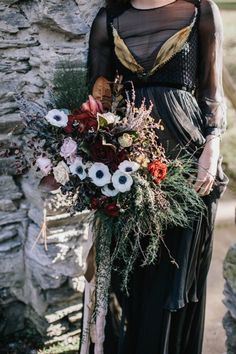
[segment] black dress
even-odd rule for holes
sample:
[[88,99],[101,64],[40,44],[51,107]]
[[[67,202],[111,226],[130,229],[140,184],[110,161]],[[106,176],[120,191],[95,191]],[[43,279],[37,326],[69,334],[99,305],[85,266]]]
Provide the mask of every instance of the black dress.
[[[210,0],[178,0],[164,6],[146,10],[137,9],[129,5],[121,9],[113,10],[102,8],[97,15],[93,23],[90,36],[89,61],[90,78],[92,84],[101,76],[113,81],[116,72],[123,75],[127,90],[131,89],[130,80],[134,83],[137,105],[144,97],[154,103],[153,115],[157,120],[162,119],[165,128],[160,137],[160,141],[170,153],[176,145],[184,147],[198,158],[204,145],[206,136],[212,134],[220,134],[225,130],[226,120],[226,109],[222,84],[222,24],[218,7]],[[105,327],[104,354],[201,354],[202,350],[206,294],[206,280],[212,253],[212,236],[217,203],[227,183],[227,177],[223,174],[220,159],[213,192],[203,198],[208,212],[198,218],[189,229],[170,229],[166,232],[165,241],[171,253],[179,265],[179,269],[172,265],[165,249],[161,249],[160,257],[155,265],[142,268],[137,265],[130,280],[130,297],[121,294],[119,277],[114,271],[112,275],[111,299]],[[90,343],[87,353],[94,354],[94,344]]]

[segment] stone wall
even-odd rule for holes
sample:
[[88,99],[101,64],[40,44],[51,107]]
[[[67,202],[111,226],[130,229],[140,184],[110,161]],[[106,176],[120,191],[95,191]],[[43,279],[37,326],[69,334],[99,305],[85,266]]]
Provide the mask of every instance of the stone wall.
[[[0,310],[1,314],[0,335],[6,335],[24,327],[24,318],[30,318],[42,335],[49,335],[56,340],[78,332],[81,314],[83,282],[80,276],[83,265],[83,244],[86,240],[86,226],[83,222],[83,214],[70,219],[63,206],[64,201],[61,195],[52,195],[45,203],[37,190],[37,181],[29,174],[23,177],[18,176],[11,153],[21,141],[22,124],[13,95],[14,91],[21,92],[27,97],[42,103],[50,83],[53,71],[59,59],[69,59],[80,66],[85,61],[88,36],[91,22],[102,2],[101,0],[0,0],[0,56],[1,60],[0,69],[1,80],[0,93],[0,148],[9,148],[9,156],[5,157],[0,153]],[[47,220],[48,250],[38,237],[45,215]]]
[[229,250],[224,261],[224,277],[226,281],[225,283],[224,294],[225,296],[224,303],[228,311],[224,317],[223,322],[227,337],[226,345],[227,347],[227,354],[236,354],[236,243]]

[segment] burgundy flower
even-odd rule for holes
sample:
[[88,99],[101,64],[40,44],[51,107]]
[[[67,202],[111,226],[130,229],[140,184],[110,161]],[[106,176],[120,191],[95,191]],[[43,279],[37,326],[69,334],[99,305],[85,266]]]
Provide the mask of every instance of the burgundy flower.
[[95,197],[93,197],[92,199],[91,197],[90,205],[92,209],[98,209],[99,205],[99,199]]
[[119,214],[119,208],[116,203],[109,203],[111,204],[106,204],[104,208],[104,212],[109,216],[113,217],[117,217]]
[[94,99],[93,96],[89,95],[89,100],[82,104],[80,109],[78,110],[74,110],[68,117],[68,123],[66,127],[65,128],[65,132],[70,133],[72,133],[76,126],[79,133],[82,133],[92,129],[97,130],[98,125],[97,118],[97,113],[102,113],[103,111],[102,103],[99,101]]
[[126,150],[122,150],[118,152],[115,157],[113,161],[112,160],[109,166],[109,168],[113,171],[111,172],[115,172],[118,168],[119,164],[123,161],[128,159],[128,154]]
[[73,125],[76,119],[76,115],[72,114],[68,115],[68,121],[67,125],[64,129],[64,130],[67,134],[71,134],[74,130],[74,126]]
[[91,208],[96,210],[97,209],[102,207],[107,200],[109,198],[105,196],[102,196],[98,198],[96,197],[92,197],[90,201],[90,204]]
[[86,114],[88,113],[83,113],[77,116],[78,128],[78,132],[81,133],[91,130],[97,130],[98,126],[98,123],[97,118],[92,117],[88,117],[90,116]]
[[116,157],[117,159],[117,163],[118,165],[125,160],[129,159],[128,158],[128,154],[126,150],[124,149],[118,152]]
[[90,152],[92,160],[94,161],[103,163],[109,166],[111,162],[113,162],[116,158],[116,152],[114,148],[112,146],[108,145],[103,145],[101,139],[90,145]]

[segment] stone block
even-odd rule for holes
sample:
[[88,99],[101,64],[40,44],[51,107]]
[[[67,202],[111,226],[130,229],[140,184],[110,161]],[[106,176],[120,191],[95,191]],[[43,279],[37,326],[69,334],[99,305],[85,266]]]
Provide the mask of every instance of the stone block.
[[34,176],[32,172],[31,171],[26,175],[22,176],[21,182],[21,186],[24,194],[27,199],[30,203],[32,207],[37,207],[35,208],[43,209],[44,207],[44,202],[42,198],[42,193],[39,191],[38,186],[39,182]]
[[40,227],[42,226],[43,222],[44,215],[43,214],[43,209],[42,209],[35,207],[31,207],[29,210],[28,215],[31,220]]
[[0,117],[0,130],[1,134],[7,134],[11,133],[13,134],[17,134],[21,133],[24,126],[23,125],[22,120],[19,115],[19,114],[11,114],[4,116]]
[[[65,334],[64,334],[60,336],[56,336],[53,338],[49,340],[45,341],[45,345],[52,345],[59,342],[64,343],[70,343],[73,337],[78,337],[78,336],[81,331],[80,327],[79,329],[73,330],[70,331]],[[232,352],[231,354],[233,354]]]
[[75,36],[82,35],[86,34],[89,30],[88,25],[84,21],[82,17],[78,7],[73,0],[67,0],[66,2],[62,0],[54,1],[49,1],[44,0],[40,1],[34,1],[34,3],[24,3],[21,7],[25,13],[31,24],[36,23],[55,31],[61,32]]
[[61,274],[57,274],[57,270],[55,269],[51,269],[49,263],[48,267],[44,267],[32,259],[28,259],[27,262],[27,266],[30,267],[31,271],[31,280],[34,284],[36,287],[36,284],[38,288],[42,290],[50,289],[54,289],[60,288],[67,278],[65,275]]
[[11,157],[1,158],[0,159],[0,175],[10,175],[15,176],[19,174],[19,171],[17,167],[16,160],[14,156],[9,156]]
[[0,261],[0,282],[1,286],[4,285],[4,287],[23,287],[24,281],[24,270],[25,272],[24,266],[23,251],[22,249],[15,251],[14,249],[11,253],[1,254]]
[[227,254],[224,261],[223,270],[223,275],[224,277],[227,281],[234,294],[236,294],[236,244],[232,246],[231,246],[227,253]]
[[68,321],[73,324],[75,323],[79,323],[77,322],[81,321],[82,317],[82,312],[77,312],[73,313],[69,315],[68,316]]
[[58,289],[49,289],[45,291],[45,298],[49,306],[51,306],[55,308],[63,306],[64,307],[68,306],[73,303],[77,304],[81,302],[82,297],[82,293],[77,292],[74,290],[69,288],[67,282],[65,282],[62,286],[57,288]]
[[83,253],[84,251],[81,244],[82,238],[74,239],[67,243],[63,243],[59,241],[56,243],[47,243],[47,251],[45,249],[43,241],[41,241],[41,244],[37,242],[41,239],[38,236],[40,231],[41,230],[31,223],[29,230],[27,241],[25,247],[26,256],[38,263],[44,270],[43,274],[47,273],[53,278],[61,275],[71,277],[75,277],[80,276],[84,265]]
[[227,312],[223,319],[223,325],[226,332],[227,338],[226,342],[227,350],[227,354],[235,354],[236,352],[236,320],[232,318],[229,312]]
[[2,176],[4,175],[0,176],[0,200],[16,200],[22,198],[22,194],[23,195],[19,188],[16,184],[12,176]]
[[82,276],[71,278],[69,278],[69,286],[73,289],[78,292],[83,293],[85,285],[85,279],[83,275]]
[[0,306],[5,306],[10,304],[11,303],[16,301],[17,300],[15,296],[11,293],[11,289],[9,288],[0,288]]
[[12,250],[18,249],[19,249],[19,248],[22,244],[20,240],[18,239],[14,239],[0,243],[0,257],[3,253],[12,252],[14,251]]
[[18,210],[16,211],[11,213],[5,212],[0,212],[0,226],[9,224],[18,223],[19,223],[25,219],[26,219],[27,215],[26,210]]
[[[2,61],[3,63],[7,63],[9,62],[17,64],[18,61],[22,62],[26,62],[30,60],[30,54],[28,48],[20,48],[18,49],[11,49],[7,50],[2,53],[1,52],[2,57]],[[12,72],[14,72],[14,67],[12,67]]]
[[9,39],[11,38],[7,39],[1,40],[0,45],[0,49],[17,48],[24,48],[34,46],[38,46],[40,45],[39,41],[34,38],[30,38],[25,40],[17,39]]
[[44,317],[45,314],[47,310],[48,306],[47,302],[45,300],[44,292],[40,286],[37,280],[32,273],[30,268],[31,264],[27,262],[29,264],[26,264],[25,269],[25,277],[23,286],[21,288],[13,288],[12,291],[18,299],[28,305],[26,306],[32,307],[32,309],[36,312],[38,316],[43,317]]
[[7,28],[7,26],[14,27],[15,30],[18,30],[24,28],[29,28],[30,26],[30,24],[26,17],[15,7],[14,8],[8,7],[7,7],[3,13],[1,15],[1,21],[3,21]]
[[16,34],[19,30],[16,26],[6,23],[6,21],[2,21],[1,19],[0,24],[0,32],[14,34]]
[[229,311],[232,317],[236,320],[236,292],[235,294],[227,281],[226,282],[224,288],[224,293],[225,297],[223,301],[226,307]]
[[53,311],[50,313],[49,311],[45,316],[49,324],[50,323],[54,323],[73,313],[74,315],[75,311],[77,313],[81,311],[82,307],[82,303],[72,305],[64,303],[64,307],[62,307],[58,310],[55,311],[53,308]]
[[12,224],[14,225],[9,225],[0,228],[0,243],[4,242],[16,237],[18,235],[17,226],[19,225]]
[[25,313],[25,318],[29,319],[32,324],[33,322],[33,324],[39,333],[45,338],[47,333],[47,330],[49,325],[43,314],[39,315],[32,307],[33,306],[28,305],[26,308]]
[[71,217],[70,214],[66,213],[57,213],[56,215],[48,216],[47,217],[47,224],[48,228],[58,228],[67,226],[68,227],[72,226],[73,227],[76,225],[83,233],[83,227],[85,219],[88,213],[86,212],[82,212],[84,213],[79,213]]
[[9,114],[13,113],[17,110],[18,106],[17,108],[17,103],[13,101],[9,101],[5,103],[3,103],[1,104],[0,111],[0,116],[5,116]]
[[[0,66],[0,71],[5,74],[8,75],[14,73],[16,73],[25,74],[31,70],[31,67],[29,63],[29,58],[28,60],[26,59],[22,60],[18,59],[17,61],[7,59],[9,60],[6,61],[2,60],[2,62]],[[7,114],[7,113],[13,111],[13,112],[17,110],[16,109],[13,105],[14,110],[12,108],[11,111],[10,111],[10,109],[7,110],[8,107],[6,105],[5,107],[1,107],[1,114]],[[1,23],[0,21],[0,25],[1,27]]]
[[25,305],[18,301],[13,302],[15,303],[11,303],[11,306],[0,306],[1,317],[0,326],[0,332],[2,336],[6,336],[21,330],[24,328],[25,316],[24,317],[25,309]]
[[0,200],[0,211],[11,212],[16,211],[17,208],[13,201],[9,199],[4,199]]
[[66,321],[61,321],[56,324],[54,323],[50,325],[49,326],[47,329],[47,336],[53,338],[53,337],[57,337],[62,335],[68,332],[69,330],[69,323]]

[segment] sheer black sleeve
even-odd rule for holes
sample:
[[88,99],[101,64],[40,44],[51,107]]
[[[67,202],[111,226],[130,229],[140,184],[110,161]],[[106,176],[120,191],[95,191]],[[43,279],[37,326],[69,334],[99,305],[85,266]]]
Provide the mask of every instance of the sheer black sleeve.
[[223,26],[220,12],[218,6],[211,0],[201,0],[200,10],[199,33],[200,51],[199,56],[200,60],[199,67],[198,101],[205,120],[205,136],[210,135],[208,134],[220,135],[225,131],[226,125],[226,117],[227,109],[224,95],[222,79],[223,65]]
[[90,33],[89,43],[88,62],[87,61],[88,69],[88,76],[89,82],[92,86],[95,83],[96,79],[102,76],[111,81],[114,77],[114,71],[111,40],[110,42],[107,27],[107,11],[104,7],[101,8],[93,21]]

